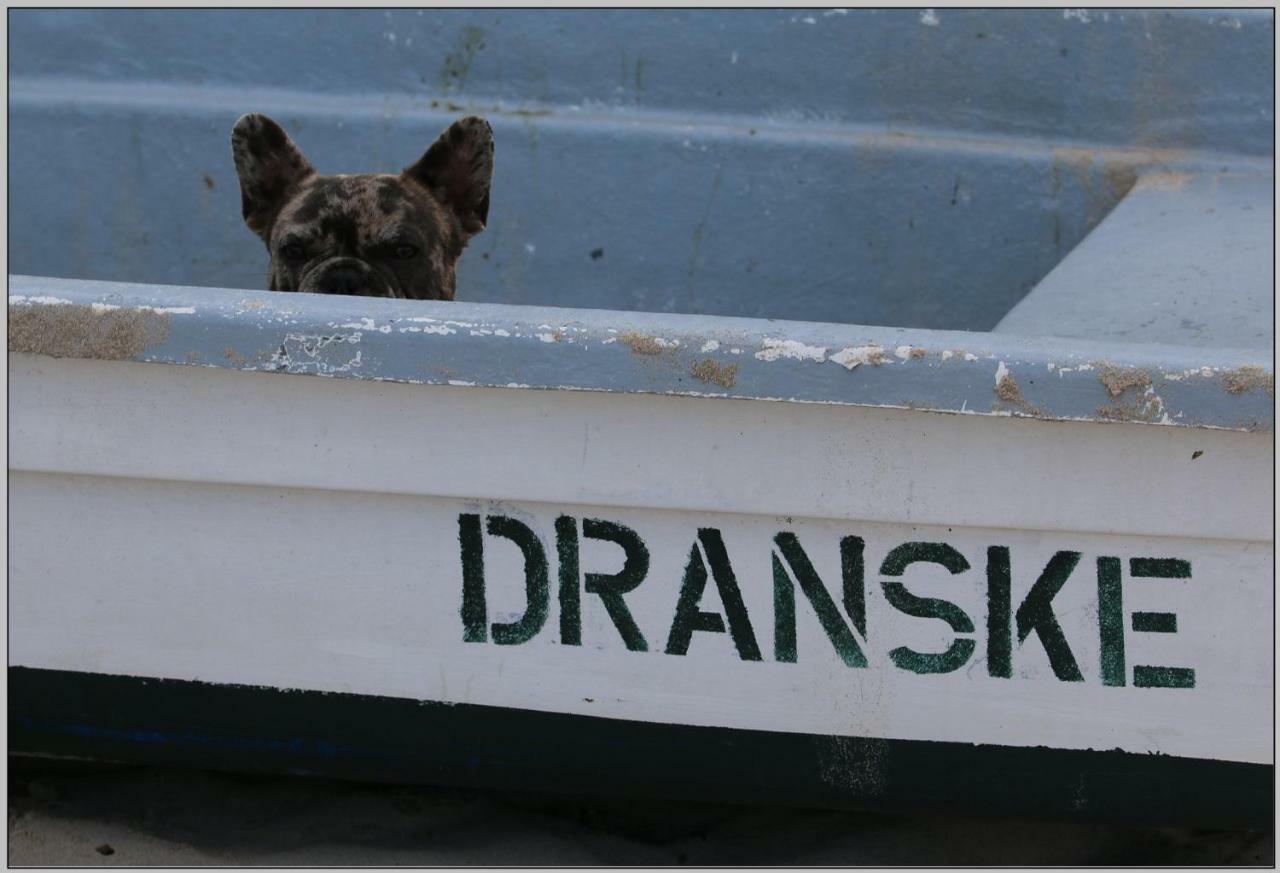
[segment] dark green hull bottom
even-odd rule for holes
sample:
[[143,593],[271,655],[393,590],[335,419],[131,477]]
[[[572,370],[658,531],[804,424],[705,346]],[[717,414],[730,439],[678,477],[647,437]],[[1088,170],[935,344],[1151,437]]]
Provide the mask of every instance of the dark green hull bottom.
[[449,705],[392,698],[9,667],[9,752],[223,769],[316,774],[338,778],[645,797],[896,811],[941,811],[1267,829],[1273,825],[1273,766],[1126,753],[852,738],[659,724],[470,705]]

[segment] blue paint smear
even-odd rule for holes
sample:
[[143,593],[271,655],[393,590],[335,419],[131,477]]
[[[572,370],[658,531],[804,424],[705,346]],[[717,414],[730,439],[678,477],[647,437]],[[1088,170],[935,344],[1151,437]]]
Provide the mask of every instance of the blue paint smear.
[[29,718],[23,717],[19,720],[24,728],[72,735],[84,738],[112,740],[143,744],[166,744],[258,752],[283,752],[300,756],[331,758],[342,757],[380,758],[386,755],[370,750],[339,746],[324,740],[301,737],[290,738],[242,737],[204,734],[191,731],[171,732],[157,730],[112,728],[80,724],[36,724]]

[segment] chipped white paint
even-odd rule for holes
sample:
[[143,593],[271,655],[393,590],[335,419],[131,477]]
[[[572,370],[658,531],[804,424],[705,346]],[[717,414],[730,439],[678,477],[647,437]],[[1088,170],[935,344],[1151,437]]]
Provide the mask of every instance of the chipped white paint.
[[757,359],[764,361],[775,361],[781,358],[822,362],[826,359],[827,348],[807,345],[798,341],[767,338],[763,340],[764,348],[753,356]]
[[507,330],[500,328],[496,328],[493,332],[495,336],[502,337],[510,337],[511,335]]
[[295,373],[310,373],[316,375],[332,375],[338,372],[348,372],[362,366],[362,350],[356,350],[353,357],[343,353],[342,346],[360,344],[362,333],[354,333],[346,336],[332,335],[310,335],[289,333],[286,337],[281,347],[272,354],[270,361],[274,368]]
[[934,27],[939,26],[940,21],[934,9],[929,8],[922,11],[919,18],[920,23],[925,26]]
[[381,325],[376,324],[374,320],[365,317],[359,321],[349,321],[345,324],[334,324],[335,328],[350,328],[354,330],[369,330],[369,332],[388,333],[392,332],[392,325],[387,324]]
[[1063,20],[1071,20],[1073,19],[1086,24],[1091,22],[1090,13],[1088,9],[1078,8],[1080,9],[1063,9]]
[[1004,362],[1000,361],[995,373],[995,384],[998,388],[1005,378],[1009,376],[1009,371]]
[[545,343],[552,343],[556,342],[556,335],[549,333],[539,333],[535,336],[541,341]]
[[715,340],[707,340],[702,346],[700,350],[701,352],[705,353],[717,351],[720,347],[720,343]]
[[945,350],[941,352],[940,357],[942,361],[946,361],[953,357],[954,353],[949,350]]
[[966,362],[975,362],[979,360],[977,356],[970,353],[965,353],[963,357]]
[[856,347],[847,347],[830,356],[830,360],[851,370],[860,365],[866,363],[876,364],[883,363],[884,348],[873,344]]
[[10,295],[8,298],[9,305],[69,305],[74,302],[70,300],[49,296],[34,296]]
[[900,345],[895,350],[895,356],[903,360],[906,360],[910,358],[913,350],[913,347],[909,345]]

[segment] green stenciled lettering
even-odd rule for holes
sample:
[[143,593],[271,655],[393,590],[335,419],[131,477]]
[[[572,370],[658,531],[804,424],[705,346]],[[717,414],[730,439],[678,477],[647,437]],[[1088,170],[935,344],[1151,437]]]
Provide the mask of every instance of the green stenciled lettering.
[[1136,632],[1159,633],[1177,633],[1177,617],[1174,613],[1134,611],[1131,616],[1131,627]]
[[1052,670],[1057,678],[1064,681],[1083,681],[1083,677],[1053,611],[1052,601],[1079,561],[1082,553],[1064,550],[1058,552],[1052,557],[1016,612],[1015,616],[1019,643],[1024,642],[1033,631],[1037,634],[1048,656]]
[[719,614],[701,611],[698,607],[708,578],[707,568],[704,564],[698,543],[706,550],[707,558],[723,604],[728,622],[728,629],[740,657],[744,660],[756,661],[762,660],[746,610],[719,531],[713,528],[703,528],[698,530],[698,542],[693,544],[684,574],[678,603],[665,650],[667,654],[686,655],[694,630],[725,633],[725,622]]
[[909,542],[898,546],[889,552],[882,563],[880,571],[882,575],[893,576],[901,576],[909,564],[921,562],[940,564],[953,575],[967,571],[970,566],[962,554],[946,543],[924,542]]
[[776,554],[771,555],[774,582],[775,650],[775,660],[781,663],[795,663],[797,659],[796,621],[794,588],[783,565]]
[[1011,613],[1011,576],[1009,547],[992,545],[988,548],[987,571],[988,590],[987,595],[987,650],[988,672],[991,677],[1008,678],[1012,676],[1011,660],[1012,642]]
[[1195,687],[1195,670],[1190,668],[1139,666],[1134,666],[1133,685],[1138,688],[1183,688],[1190,689]]
[[1142,557],[1130,559],[1130,574],[1135,577],[1154,578],[1187,579],[1192,575],[1190,562],[1182,559],[1170,558],[1157,558]]
[[1099,609],[1100,647],[1100,667],[1103,684],[1107,686],[1124,686],[1126,674],[1125,639],[1124,640],[1121,564],[1120,558],[1104,556],[1097,559],[1097,574]]
[[[845,664],[851,667],[866,667],[866,659],[857,641],[793,533],[781,532],[775,536],[775,543],[795,576],[819,619],[824,630]],[[791,579],[776,553],[772,555],[775,608],[775,659],[781,662],[794,662],[796,657],[795,595]],[[861,591],[851,596],[852,587],[862,588],[862,576],[850,577],[849,569],[861,569],[860,540],[857,561],[849,560],[848,549],[842,541],[842,568],[844,572],[844,599],[847,610],[852,600],[855,607],[863,601]]]
[[589,518],[583,520],[583,533],[585,537],[613,542],[624,550],[624,565],[621,571],[615,574],[589,573],[585,574],[585,590],[600,597],[608,613],[628,649],[634,651],[648,651],[647,643],[624,602],[623,595],[633,590],[644,580],[649,568],[649,553],[641,538],[630,528],[614,522]]
[[485,642],[487,638],[485,588],[483,561],[482,531],[479,515],[464,513],[459,515],[459,539],[463,577],[462,605],[460,612],[463,624],[465,642]]
[[665,650],[666,655],[686,655],[694,631],[725,632],[724,620],[719,614],[700,611],[698,607],[708,578],[708,574],[696,541],[692,546],[684,573],[679,597],[675,614]]
[[[1142,667],[1133,667],[1133,684],[1140,689],[1193,689],[1196,685],[1196,671],[1189,667]],[[1153,579],[1190,579],[1192,575],[1192,562],[1179,558],[1129,558],[1129,575]],[[1178,616],[1170,612],[1135,612],[1132,619],[1134,631],[1143,631],[1149,634],[1175,634],[1178,630]]]
[[[1133,671],[1133,685],[1140,688],[1195,688],[1195,670],[1191,668],[1160,666],[1134,666]],[[1183,559],[1140,557],[1130,559],[1130,572],[1133,577],[1175,579],[1190,579],[1192,575],[1191,563]],[[1164,612],[1135,612],[1131,618],[1133,630],[1145,632],[1175,633],[1177,629],[1176,614]]]
[[[925,598],[914,595],[900,582],[883,582],[882,586],[887,600],[898,610],[913,617],[934,618],[945,621],[955,633],[972,633],[975,627],[970,617],[956,604],[936,598]],[[942,543],[912,542],[903,544],[890,551],[881,565],[881,574],[891,576],[900,576],[910,564],[920,562],[941,564],[953,575],[967,571],[970,566],[962,554],[948,544]],[[976,646],[974,639],[957,637],[943,653],[921,653],[904,646],[891,650],[888,657],[901,669],[917,673],[944,673],[956,671],[970,658]]]
[[487,529],[490,534],[510,540],[520,548],[524,558],[527,608],[521,618],[515,622],[491,624],[491,634],[495,643],[501,645],[515,645],[527,642],[541,630],[548,615],[549,595],[548,566],[543,547],[533,530],[518,520],[504,516],[488,516]]
[[564,645],[581,645],[580,593],[579,586],[579,554],[577,529],[574,517],[560,515],[555,522],[557,550],[559,565],[559,606],[560,642]]
[[864,540],[858,536],[851,535],[841,538],[840,547],[842,563],[843,600],[846,611],[853,622],[855,628],[865,641],[867,637],[865,598],[865,587]]

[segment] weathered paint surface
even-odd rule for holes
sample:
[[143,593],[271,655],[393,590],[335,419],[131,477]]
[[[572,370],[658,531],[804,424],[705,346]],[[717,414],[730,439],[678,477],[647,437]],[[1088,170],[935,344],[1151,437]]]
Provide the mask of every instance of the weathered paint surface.
[[1258,430],[1274,427],[1274,378],[1267,350],[1109,343],[1000,334],[632,313],[413,301],[101,283],[14,276],[10,282],[10,315],[25,326],[41,312],[51,334],[11,333],[9,351],[94,357],[86,340],[102,328],[91,319],[58,319],[59,312],[98,312],[101,319],[119,317],[114,307],[164,315],[168,332],[127,356],[140,361],[407,383],[647,393],[891,407],[963,414]]
[[416,158],[448,123],[464,112],[488,115],[498,137],[491,222],[459,264],[460,297],[473,301],[970,330],[989,330],[1099,222],[1146,168],[1176,175],[1205,162],[1264,167],[1272,147],[1273,16],[1264,12],[1119,11],[1065,18],[1060,11],[877,10],[633,11],[405,10],[304,13],[229,10],[19,11],[12,18],[9,197],[24,219],[10,227],[10,267],[20,274],[259,289],[265,281],[266,253],[243,225],[226,135],[241,112],[264,111],[280,119],[322,172],[397,172]]
[[999,332],[1026,335],[1047,335],[1123,343],[1162,343],[1203,348],[1240,347],[1268,351],[1274,344],[1274,179],[1271,172],[1251,172],[1208,166],[1195,173],[1146,173],[1107,218],[993,329]]
[[[641,721],[849,737],[1123,751],[1252,763],[1271,763],[1271,543],[903,524],[448,498],[19,472],[12,476],[11,555],[11,663],[17,666],[364,694]],[[889,779],[873,765],[834,759],[827,775],[834,780]],[[68,527],[81,531],[76,549],[59,548]]]

